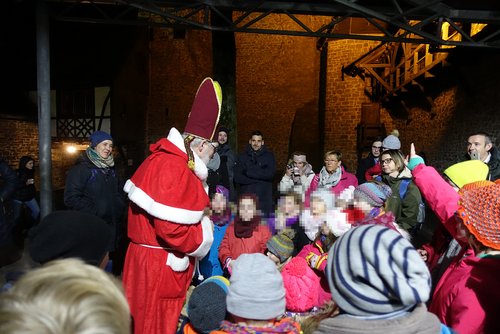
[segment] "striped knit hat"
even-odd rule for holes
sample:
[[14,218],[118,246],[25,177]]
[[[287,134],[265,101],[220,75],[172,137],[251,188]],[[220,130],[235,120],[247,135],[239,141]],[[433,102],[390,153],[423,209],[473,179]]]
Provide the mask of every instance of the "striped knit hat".
[[348,314],[360,316],[385,315],[395,312],[409,309],[417,304],[426,302],[429,297],[431,285],[430,274],[426,265],[412,245],[398,233],[388,228],[377,225],[365,225],[352,229],[339,238],[329,252],[326,273],[333,300]]
[[273,254],[278,257],[281,263],[285,262],[293,253],[294,249],[293,239],[295,235],[295,231],[290,229],[286,229],[269,239],[266,244],[269,251]]
[[383,206],[385,202],[392,194],[392,190],[388,185],[378,182],[368,182],[360,185],[355,188],[354,192],[354,196],[359,199],[364,201],[374,207],[379,207]]
[[464,185],[459,193],[461,197],[459,201],[459,206],[458,213],[463,222],[465,227],[476,237],[479,242],[485,246],[498,250],[500,250],[500,183],[488,181],[480,181]]

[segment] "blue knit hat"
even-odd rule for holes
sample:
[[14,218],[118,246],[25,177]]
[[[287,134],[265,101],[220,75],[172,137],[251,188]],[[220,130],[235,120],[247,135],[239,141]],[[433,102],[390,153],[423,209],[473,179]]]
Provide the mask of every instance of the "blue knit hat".
[[97,145],[105,140],[108,140],[113,141],[111,135],[103,131],[95,131],[90,137],[90,146],[94,149]]
[[374,207],[379,207],[383,206],[385,202],[392,194],[392,190],[388,185],[376,182],[368,182],[357,186],[354,191],[354,196],[359,199],[364,201]]
[[386,137],[383,141],[382,144],[382,149],[383,151],[391,149],[398,150],[401,148],[401,143],[398,137],[399,137],[399,131],[395,128],[391,133],[391,134]]
[[362,316],[385,315],[399,311],[408,310],[418,304],[426,302],[429,298],[431,286],[431,280],[429,271],[426,265],[410,242],[393,230],[377,225],[364,225],[352,229],[339,238],[329,252],[326,273],[333,300],[338,304],[341,310],[351,315]]

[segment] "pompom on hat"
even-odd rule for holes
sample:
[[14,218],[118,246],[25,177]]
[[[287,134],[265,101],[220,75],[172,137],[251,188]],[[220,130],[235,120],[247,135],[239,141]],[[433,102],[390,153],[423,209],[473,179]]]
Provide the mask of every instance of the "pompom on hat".
[[309,266],[306,260],[301,257],[295,257],[284,266],[281,273],[283,278],[284,285],[286,292],[286,309],[293,312],[305,312],[310,310],[316,305],[319,296],[320,278]]
[[338,304],[341,310],[351,315],[360,316],[386,315],[400,311],[409,310],[418,304],[424,303],[429,299],[431,288],[431,279],[429,271],[426,265],[410,242],[394,231],[385,227],[377,225],[364,225],[352,229],[336,240],[329,252],[326,274],[332,296],[332,300]]
[[187,304],[187,311],[190,323],[199,333],[208,333],[219,328],[221,323],[226,317],[226,299],[228,291],[229,283],[228,279],[222,276],[212,276],[204,281],[194,289]]
[[280,262],[281,263],[285,262],[293,253],[294,249],[293,239],[295,235],[295,231],[289,229],[285,229],[280,233],[274,236],[267,241],[267,247],[270,252],[279,258]]
[[463,186],[459,192],[460,196],[458,214],[462,220],[464,225],[470,233],[474,235],[479,242],[485,246],[493,249],[500,250],[500,182],[478,181]]
[[361,200],[362,200],[374,207],[379,207],[383,206],[385,202],[392,194],[392,190],[388,185],[377,182],[367,182],[357,186],[354,191],[354,196]]
[[273,261],[263,254],[259,253],[248,254],[244,253],[231,263],[233,263],[232,274],[230,280],[229,292],[227,296],[227,311],[234,315],[247,319],[260,320],[268,320],[273,319],[281,315],[285,312],[285,291],[281,274]]
[[487,164],[479,160],[470,160],[457,163],[447,168],[444,173],[458,188],[462,188],[465,184],[472,183],[478,181],[486,180],[489,172],[489,168]]
[[382,145],[382,150],[387,150],[391,149],[398,150],[401,148],[401,143],[399,139],[399,131],[396,129],[394,129],[389,136],[388,136],[383,140]]
[[100,143],[106,140],[114,141],[110,134],[107,133],[103,131],[96,131],[92,133],[89,138],[91,147],[94,148]]

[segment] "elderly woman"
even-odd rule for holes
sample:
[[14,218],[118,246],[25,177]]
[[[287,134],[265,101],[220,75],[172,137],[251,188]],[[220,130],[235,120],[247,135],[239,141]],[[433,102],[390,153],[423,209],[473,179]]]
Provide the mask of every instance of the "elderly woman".
[[64,202],[67,207],[72,210],[88,212],[101,218],[112,228],[113,236],[109,249],[114,252],[116,245],[116,240],[121,230],[121,220],[125,207],[125,199],[121,183],[115,170],[112,152],[113,146],[113,139],[108,133],[101,131],[95,131],[90,137],[90,145],[86,150],[79,158],[76,163],[70,170],[67,177],[64,195]]
[[291,191],[295,192],[303,197],[306,191],[309,187],[314,177],[314,173],[311,165],[307,162],[307,158],[305,154],[297,151],[292,154],[292,157],[286,167],[285,172],[279,184],[278,188],[281,194],[285,194]]
[[352,174],[345,171],[344,167],[342,165],[342,153],[338,151],[327,151],[324,156],[324,166],[319,173],[315,175],[305,195],[305,206],[309,208],[310,195],[319,188],[324,188],[329,190],[336,195],[339,195],[342,191],[350,186],[357,186],[358,184],[357,178]]

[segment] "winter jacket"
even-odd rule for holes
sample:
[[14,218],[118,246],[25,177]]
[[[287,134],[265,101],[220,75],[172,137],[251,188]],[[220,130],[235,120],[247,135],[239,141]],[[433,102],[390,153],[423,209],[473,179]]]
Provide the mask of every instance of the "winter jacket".
[[[500,333],[500,320],[496,315],[500,309],[500,264],[500,258],[494,257],[477,257],[470,248],[466,249],[456,257],[454,262],[448,267],[437,284],[432,299],[429,310],[437,315],[441,322],[462,334],[473,333]],[[457,223],[454,215],[458,208],[459,195],[453,189],[438,173],[434,168],[420,164],[412,171],[416,185],[420,188],[428,204],[453,237],[457,236],[456,227]]]
[[420,304],[406,314],[397,317],[373,319],[365,319],[358,317],[353,317],[346,314],[341,314],[321,321],[318,328],[314,333],[319,334],[335,333],[336,334],[362,334],[366,333],[377,334],[428,334],[451,333],[448,329],[443,327],[437,318],[432,313],[428,312],[424,304]]
[[236,237],[234,227],[234,221],[228,227],[219,248],[219,256],[220,262],[224,265],[227,259],[237,260],[238,256],[244,253],[264,253],[267,248],[266,243],[272,237],[269,228],[265,225],[262,224],[257,226],[253,232],[252,236],[248,238],[242,238]]
[[230,195],[229,200],[235,202],[237,198],[235,189],[234,184],[234,168],[236,161],[236,156],[228,143],[224,143],[226,144],[219,145],[217,151],[220,157],[221,163],[219,169],[219,174],[221,175],[221,179],[225,182],[227,174],[227,179],[228,185],[223,184],[229,191]]
[[262,212],[264,216],[268,216],[273,210],[273,182],[276,166],[274,154],[264,146],[258,151],[254,151],[250,145],[247,145],[246,150],[239,155],[234,168],[234,182],[240,185],[239,194],[249,193],[257,195],[259,199],[259,208]]
[[[320,307],[327,301],[331,300],[331,295],[326,276],[325,271],[327,263],[328,255],[328,250],[324,249],[322,244],[318,239],[312,244],[306,245],[297,255],[297,257],[301,257],[305,259],[310,267],[316,270],[313,270],[320,279],[319,286],[310,288],[318,288],[318,300],[315,306]],[[313,264],[311,264],[311,259],[317,256],[316,262]]]
[[294,176],[289,176],[285,173],[282,178],[278,186],[278,189],[280,193],[284,194],[288,192],[293,191],[300,195],[304,198],[305,193],[309,187],[315,175],[310,164],[307,164],[304,168],[304,174],[300,175],[300,182],[294,183]]
[[[340,194],[342,191],[350,186],[357,187],[358,183],[356,176],[344,170],[344,166],[341,165],[341,178],[339,182],[338,182],[336,186],[330,188],[331,191],[336,195]],[[319,188],[320,172],[314,176],[309,188],[306,191],[304,203],[305,207],[310,207],[310,197],[313,192]]]
[[10,243],[12,235],[11,232],[13,227],[14,221],[13,217],[8,210],[9,206],[6,202],[10,201],[12,195],[18,186],[19,184],[15,171],[11,169],[7,162],[0,158],[0,246],[6,245]]
[[117,236],[117,229],[120,228],[121,219],[126,205],[122,184],[119,179],[114,168],[98,168],[89,160],[84,152],[79,158],[75,165],[70,170],[67,177],[64,194],[64,202],[67,207],[72,210],[88,212],[101,218],[107,222],[112,228],[113,234],[113,243],[110,250],[114,250],[114,243]]
[[13,197],[15,199],[22,202],[26,202],[31,200],[31,199],[35,198],[36,194],[36,189],[34,184],[27,184],[28,179],[34,179],[34,169],[29,169],[25,167],[28,162],[33,160],[32,157],[24,156],[20,159],[19,168],[17,171],[17,175],[19,183],[18,187]]
[[[491,154],[490,160],[489,160],[487,164],[489,168],[489,173],[487,179],[488,180],[494,181],[498,179],[500,179],[500,152],[497,147],[493,146],[489,153]],[[470,157],[467,153],[464,160],[470,160]]]
[[211,247],[209,252],[200,262],[200,271],[204,278],[208,278],[212,276],[223,275],[223,269],[221,264],[219,260],[219,247],[223,239],[229,224],[231,222],[234,220],[234,216],[231,214],[230,221],[228,224],[220,225],[214,224],[214,232],[213,230],[214,239]]
[[361,184],[366,182],[367,180],[365,176],[366,171],[368,170],[376,164],[375,158],[370,152],[369,155],[365,158],[361,160],[360,160],[356,174],[356,176],[358,180],[358,184]]
[[391,187],[392,193],[391,197],[386,202],[385,210],[393,213],[396,217],[396,221],[400,227],[408,231],[409,231],[417,225],[417,219],[419,211],[419,206],[422,201],[422,198],[419,190],[416,185],[412,182],[409,183],[404,198],[400,198],[400,189],[403,179],[407,179],[411,180],[411,174],[408,169],[406,169],[396,177],[392,177],[388,175],[382,175],[382,181]]

